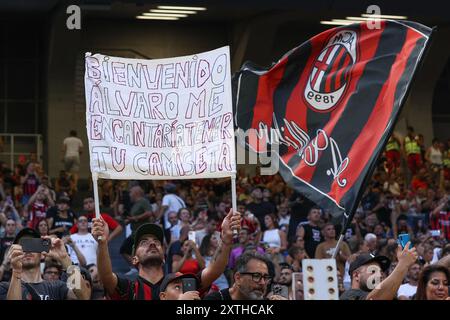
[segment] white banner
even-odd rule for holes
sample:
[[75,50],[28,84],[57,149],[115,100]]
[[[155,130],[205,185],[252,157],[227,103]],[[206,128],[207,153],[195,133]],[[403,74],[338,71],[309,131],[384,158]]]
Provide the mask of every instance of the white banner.
[[89,143],[91,172],[97,172],[99,178],[116,179],[186,179],[228,177],[236,173],[234,132],[231,93],[231,77],[229,47],[223,47],[215,50],[190,56],[153,60],[130,59],[87,53],[85,79],[87,132]]

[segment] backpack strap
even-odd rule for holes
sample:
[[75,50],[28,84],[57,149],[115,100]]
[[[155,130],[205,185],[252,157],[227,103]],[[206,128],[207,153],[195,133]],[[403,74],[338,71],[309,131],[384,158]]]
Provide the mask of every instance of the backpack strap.
[[41,298],[33,287],[28,283],[23,283],[24,285],[27,289],[31,295],[32,296],[32,300],[37,300],[41,301],[42,300]]

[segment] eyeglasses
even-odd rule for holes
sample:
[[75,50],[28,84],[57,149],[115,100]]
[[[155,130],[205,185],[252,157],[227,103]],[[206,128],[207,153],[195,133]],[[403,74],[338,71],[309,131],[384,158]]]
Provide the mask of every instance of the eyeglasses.
[[242,272],[239,274],[246,275],[251,275],[254,282],[260,282],[262,278],[263,280],[264,278],[264,282],[268,282],[272,280],[272,278],[270,275],[266,274],[264,275],[260,273]]

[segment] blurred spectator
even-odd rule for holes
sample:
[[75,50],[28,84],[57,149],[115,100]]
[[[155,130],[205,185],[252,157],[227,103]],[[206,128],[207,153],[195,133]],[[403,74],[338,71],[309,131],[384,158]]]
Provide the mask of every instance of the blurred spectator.
[[[219,243],[220,239],[218,239],[216,234],[212,234],[210,235],[206,235],[203,239],[199,251],[205,262],[205,268],[209,265],[219,247]],[[214,286],[215,285],[221,290],[229,287],[229,284],[225,274],[221,274],[218,279],[213,282]]]
[[437,265],[433,265],[424,268],[420,274],[417,288],[417,292],[414,298],[416,300],[450,300],[449,293],[450,271],[445,267]]
[[[89,231],[88,226],[88,220],[86,216],[80,216],[78,220],[77,226],[78,228],[77,232],[69,236],[68,243],[70,245],[69,252],[71,259],[73,263],[83,265],[96,264],[97,260],[97,242]],[[79,261],[80,254],[77,254],[77,249],[79,250],[85,261]]]
[[44,268],[43,279],[46,281],[56,281],[60,280],[61,272],[62,272],[61,267],[59,264],[53,263],[46,263],[45,267]]
[[41,236],[50,236],[49,231],[50,230],[49,227],[47,220],[41,220],[38,225],[37,229],[36,229],[40,235]]
[[315,251],[317,247],[323,240],[323,239],[319,225],[320,221],[321,209],[317,207],[314,207],[310,209],[307,217],[308,221],[303,223],[300,223],[297,228],[297,235],[300,239],[300,241],[304,241],[304,247],[309,257],[315,257]]
[[20,178],[20,182],[22,186],[22,198],[21,202],[24,206],[25,205],[30,202],[29,201],[30,199],[37,191],[40,183],[37,175],[35,169],[35,163],[31,162],[27,164],[26,169],[26,175]]
[[[228,264],[229,269],[234,269],[237,260],[243,253],[245,249],[249,244],[250,243],[249,234],[249,230],[247,226],[243,226],[240,231],[239,234],[238,239],[239,245],[234,248],[231,252]],[[257,248],[256,246],[256,251],[261,254],[264,254],[264,249],[258,246]]]
[[266,229],[263,233],[262,242],[268,248],[265,250],[266,254],[270,255],[271,261],[275,264],[282,262],[284,262],[284,258],[283,254],[287,247],[287,243],[286,234],[278,228],[277,218],[275,214],[266,214],[264,218],[264,222]]
[[35,229],[38,225],[40,221],[46,219],[46,212],[49,207],[55,205],[50,195],[48,188],[43,186],[39,186],[36,191],[29,200],[25,209],[28,213],[28,227]]
[[57,211],[53,213],[55,215],[51,215],[47,210],[47,215],[46,215],[48,223],[50,227],[49,234],[55,234],[59,239],[69,234],[70,229],[74,226],[75,222],[75,218],[74,214],[70,208],[70,198],[60,197],[57,202],[57,206],[56,207]]
[[430,224],[431,230],[443,235],[441,236],[448,241],[450,241],[450,196],[445,194],[440,200],[436,208],[431,212],[430,217]]
[[162,203],[159,214],[159,218],[163,219],[165,229],[169,228],[170,224],[168,220],[168,212],[179,212],[179,209],[186,208],[186,204],[184,202],[176,193],[176,187],[173,183],[168,183],[164,186],[166,193],[162,199]]
[[388,173],[392,173],[394,171],[399,167],[400,167],[401,157],[401,143],[399,139],[393,134],[389,139],[385,149],[387,161],[387,169]]
[[[195,242],[190,240],[186,240],[182,243],[181,250],[182,255],[173,255],[172,270],[174,272],[180,272],[184,274],[187,273],[192,274],[196,274],[205,267],[205,262]],[[195,255],[195,258],[192,256]]]
[[197,231],[196,232],[196,241],[194,242],[201,244],[203,239],[206,235],[210,235],[216,232],[217,232],[217,228],[219,224],[219,219],[215,214],[211,214],[207,219],[207,223],[204,229]]
[[73,196],[75,188],[75,183],[74,185],[73,179],[71,179],[66,171],[62,170],[61,170],[58,178],[56,179],[55,184],[55,190],[58,197],[64,195]]
[[62,148],[64,167],[65,171],[70,173],[73,180],[74,188],[75,192],[77,190],[78,182],[78,175],[80,163],[80,156],[83,151],[83,144],[81,140],[77,137],[77,133],[75,130],[71,130],[68,137],[64,139]]
[[248,210],[258,219],[263,231],[267,228],[265,226],[264,219],[265,215],[268,214],[275,213],[276,209],[272,203],[267,201],[263,201],[263,194],[260,186],[254,188],[251,194],[252,202],[247,205],[246,209]]
[[[106,222],[110,231],[109,238],[108,240],[110,241],[120,235],[123,231],[123,227],[115,220],[105,213],[100,213],[101,218]],[[95,203],[93,197],[89,196],[83,199],[83,205],[84,215],[88,221],[88,229],[90,233],[91,231],[92,223],[92,219],[95,218]],[[70,229],[70,233],[73,234],[78,232],[78,227],[76,224]]]
[[[315,253],[315,259],[332,259],[337,244],[335,226],[331,223],[326,223],[322,229],[322,234],[324,238],[324,242],[320,243],[317,247]],[[336,256],[336,264],[338,269],[341,274],[344,274],[345,268],[345,263],[350,256],[351,252],[346,242],[341,242],[338,253]]]
[[5,234],[0,240],[0,264],[3,262],[5,255],[9,248],[13,243],[14,239],[16,235],[16,223],[13,219],[9,219],[6,221]]
[[397,295],[398,299],[403,300],[409,300],[416,294],[419,278],[419,277],[421,270],[421,266],[419,263],[415,263],[409,267],[407,276],[408,282],[401,285],[397,293]]
[[421,150],[419,142],[419,138],[414,132],[414,128],[410,126],[407,129],[407,135],[404,139],[404,143],[403,143],[405,155],[406,155],[407,163],[408,167],[412,174],[416,174],[419,169],[421,168],[423,163],[422,160]]

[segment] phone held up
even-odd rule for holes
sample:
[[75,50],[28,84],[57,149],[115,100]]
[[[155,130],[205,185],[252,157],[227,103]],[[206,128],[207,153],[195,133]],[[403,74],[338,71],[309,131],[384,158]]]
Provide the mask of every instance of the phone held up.
[[182,279],[183,293],[191,291],[196,291],[197,289],[197,284],[196,279],[192,278],[184,278]]
[[49,239],[35,238],[24,238],[20,240],[20,244],[22,247],[23,252],[30,252],[34,253],[49,252],[51,244],[51,242]]
[[[399,234],[398,237],[397,241],[402,247],[402,249],[404,249],[407,243],[410,242],[410,238],[409,234]],[[410,248],[412,248],[412,246],[410,243]]]

